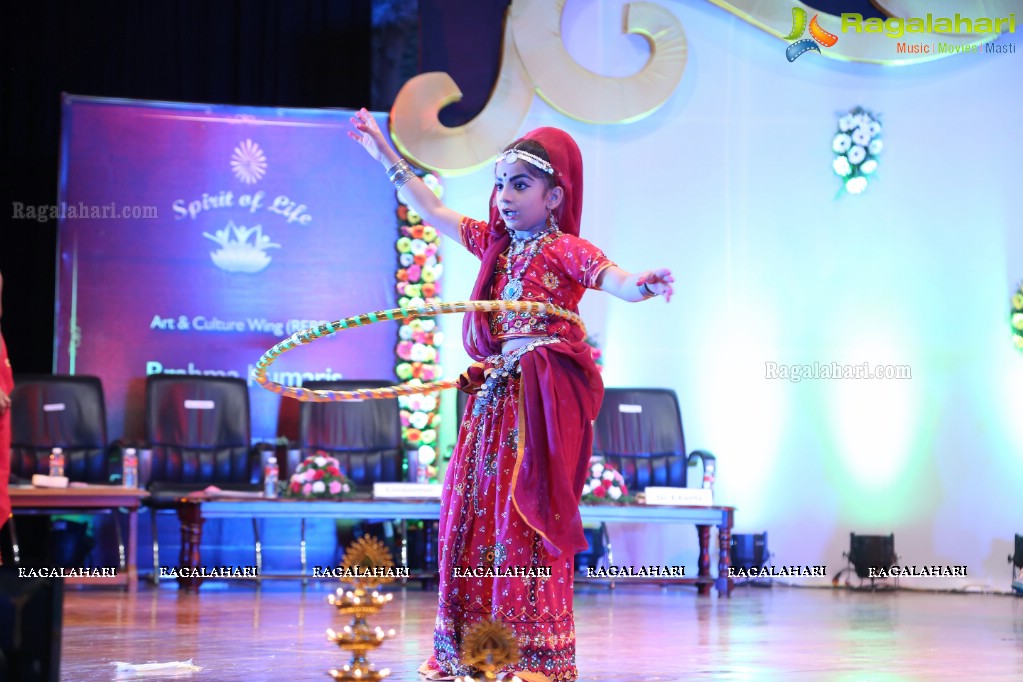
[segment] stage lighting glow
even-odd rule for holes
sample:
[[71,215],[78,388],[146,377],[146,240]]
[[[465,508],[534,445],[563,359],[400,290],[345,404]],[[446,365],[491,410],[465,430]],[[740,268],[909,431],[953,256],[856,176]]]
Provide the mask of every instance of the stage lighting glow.
[[[722,472],[718,479],[716,496],[728,500],[742,499],[746,507],[753,509],[764,507],[771,493],[771,481],[778,464],[782,428],[788,418],[790,383],[782,381],[765,380],[764,358],[780,357],[779,352],[774,351],[767,334],[768,324],[758,325],[754,319],[769,313],[748,311],[751,316],[738,315],[751,328],[762,330],[756,345],[750,345],[742,341],[720,341],[724,339],[745,339],[742,330],[737,329],[719,335],[711,334],[707,337],[717,343],[703,347],[701,369],[707,376],[701,377],[697,384],[708,388],[705,402],[707,409],[702,416],[705,426],[705,437],[700,444],[727,461],[727,472],[743,472],[740,476]],[[763,516],[750,521],[764,521]]]
[[[826,391],[826,409],[833,437],[832,444],[837,456],[830,460],[835,468],[831,474],[848,513],[859,522],[879,523],[891,518],[892,514],[906,514],[915,497],[900,493],[912,489],[910,478],[912,461],[924,445],[918,438],[923,397],[912,378],[856,378],[830,382],[822,388]],[[894,340],[858,339],[838,355],[845,358],[872,359],[864,369],[871,372],[883,371],[882,361],[908,357]],[[874,319],[871,324],[876,328],[882,328],[883,319]]]
[[1023,419],[1018,418],[1023,412],[1023,393],[1020,389],[1023,385],[1023,356],[1009,344],[1005,344],[1001,352],[1005,356],[1003,364],[1004,372],[1000,378],[1002,399],[998,401],[1004,414],[1004,418],[1002,423],[1006,425],[1006,434],[1005,453],[1016,453],[1015,461],[1018,463],[1023,457],[1018,453],[1023,453]]

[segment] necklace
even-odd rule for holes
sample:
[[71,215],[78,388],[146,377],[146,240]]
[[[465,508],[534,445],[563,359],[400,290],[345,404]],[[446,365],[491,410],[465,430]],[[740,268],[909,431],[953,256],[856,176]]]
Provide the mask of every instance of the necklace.
[[[519,299],[523,292],[522,279],[529,266],[531,261],[539,250],[544,237],[553,232],[555,227],[551,226],[525,239],[516,239],[513,235],[513,242],[508,254],[505,270],[508,280],[501,293],[501,300],[514,301]],[[522,253],[526,252],[523,266],[519,271],[518,275],[513,274],[515,257]]]

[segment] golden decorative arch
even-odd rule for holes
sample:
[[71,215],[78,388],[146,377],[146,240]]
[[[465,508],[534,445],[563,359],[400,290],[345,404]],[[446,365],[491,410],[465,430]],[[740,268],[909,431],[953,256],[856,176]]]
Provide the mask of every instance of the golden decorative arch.
[[503,46],[498,78],[494,89],[483,110],[472,120],[462,126],[446,127],[440,121],[438,115],[444,107],[461,99],[463,95],[454,80],[445,71],[421,74],[409,80],[399,91],[390,113],[391,135],[399,152],[418,166],[449,175],[470,173],[494,158],[503,144],[515,137],[532,104],[534,89],[516,48],[511,22],[505,21]]
[[485,107],[472,121],[458,127],[446,127],[439,122],[438,111],[462,98],[462,92],[447,73],[424,73],[409,80],[397,95],[390,117],[392,138],[401,153],[418,166],[449,175],[469,173],[491,161],[505,143],[515,137],[531,105],[534,91],[567,116],[593,123],[626,123],[650,114],[667,101],[680,80],[686,64],[687,49],[684,31],[675,16],[660,6],[647,2],[630,3],[624,7],[624,31],[644,36],[650,45],[651,56],[638,74],[622,78],[602,76],[582,67],[566,52],[559,29],[566,0],[513,0],[505,23],[501,63],[497,83]]
[[625,77],[602,76],[583,67],[567,52],[561,34],[561,20],[566,0],[514,2],[510,9],[510,18],[518,51],[539,95],[553,107],[567,116],[584,122],[602,124],[631,122],[649,115],[666,102],[679,83],[686,66],[688,52],[685,33],[678,19],[669,10],[650,2],[629,3],[623,9],[623,33],[641,35],[647,40],[650,50],[649,60],[638,73]]

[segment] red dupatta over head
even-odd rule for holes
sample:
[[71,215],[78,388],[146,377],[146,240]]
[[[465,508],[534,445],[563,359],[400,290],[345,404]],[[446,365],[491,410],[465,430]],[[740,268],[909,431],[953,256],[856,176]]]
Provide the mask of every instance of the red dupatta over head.
[[[565,552],[573,554],[587,547],[578,508],[592,447],[592,421],[596,418],[603,395],[603,385],[581,329],[573,324],[559,343],[541,346],[521,356],[520,365],[521,376],[519,402],[519,452],[512,487],[513,503],[524,520],[541,535],[548,551],[555,557]],[[522,138],[536,141],[546,150],[555,171],[556,184],[563,189],[564,197],[554,214],[561,232],[579,236],[582,207],[583,171],[580,149],[571,136],[558,128],[544,127],[529,132]],[[510,246],[511,238],[496,204],[496,187],[491,196],[489,227],[493,237],[484,254],[472,295],[472,300],[490,300],[498,257]],[[462,323],[465,350],[478,362],[501,352],[501,343],[492,335],[487,313],[468,313]]]

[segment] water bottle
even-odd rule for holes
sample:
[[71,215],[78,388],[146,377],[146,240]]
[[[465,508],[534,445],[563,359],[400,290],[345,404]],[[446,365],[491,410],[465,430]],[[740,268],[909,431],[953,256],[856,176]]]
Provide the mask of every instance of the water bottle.
[[708,462],[704,459],[704,474],[702,488],[713,490],[715,477],[715,462]]
[[126,488],[138,488],[138,459],[136,449],[132,448],[125,448],[123,455],[122,485]]
[[278,484],[279,472],[277,460],[275,456],[270,456],[266,463],[264,473],[264,496],[267,498],[276,498]]
[[64,476],[65,464],[65,460],[62,448],[58,447],[53,447],[49,459],[49,476]]

